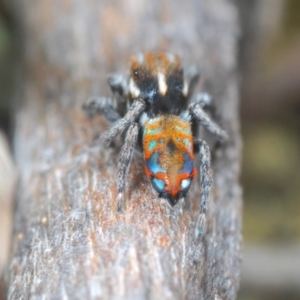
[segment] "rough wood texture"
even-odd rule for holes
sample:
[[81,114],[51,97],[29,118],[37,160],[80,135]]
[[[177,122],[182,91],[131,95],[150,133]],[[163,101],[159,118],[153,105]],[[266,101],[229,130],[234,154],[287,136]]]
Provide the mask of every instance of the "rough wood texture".
[[[198,1],[138,1],[117,1],[15,0],[14,4],[24,45],[24,69],[16,116],[15,155],[20,174],[17,200],[15,210],[12,255],[6,276],[9,299],[206,299],[235,299],[239,283],[241,255],[241,190],[238,183],[240,156],[240,146],[236,63],[238,31],[237,9],[230,0]],[[141,156],[136,153],[128,178],[127,208],[124,214],[116,214],[116,169],[118,149],[102,147],[97,138],[108,125],[101,116],[90,121],[81,110],[82,103],[88,96],[110,94],[105,80],[107,73],[114,71],[126,72],[128,56],[143,49],[164,48],[178,53],[187,64],[196,63],[203,74],[203,88],[214,95],[220,116],[220,122],[230,135],[230,142],[214,154],[214,187],[207,214],[208,222],[207,234],[202,238],[195,238],[194,231],[200,191],[195,182],[190,192],[190,207],[181,211],[180,206],[170,209],[165,201],[157,198],[143,172]]]

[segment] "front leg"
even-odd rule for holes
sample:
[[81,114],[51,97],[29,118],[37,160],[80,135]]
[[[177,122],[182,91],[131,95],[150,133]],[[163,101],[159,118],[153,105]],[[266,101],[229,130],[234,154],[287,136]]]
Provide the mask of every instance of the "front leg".
[[85,111],[90,117],[94,116],[95,113],[97,113],[105,116],[108,121],[114,122],[119,119],[121,118],[121,117],[117,111],[117,103],[116,99],[112,98],[100,97],[92,97],[88,99],[87,99],[83,105],[82,107]]
[[124,99],[127,97],[128,93],[128,85],[127,80],[123,75],[119,74],[112,74],[108,76],[108,83],[110,87],[112,92],[117,95]]
[[205,232],[206,226],[206,219],[207,203],[209,198],[210,192],[212,185],[213,179],[211,165],[211,156],[209,147],[206,142],[202,140],[198,140],[196,144],[199,148],[200,164],[200,180],[202,192],[201,191],[200,209],[200,213],[197,220],[196,229],[196,236],[201,235]]
[[198,93],[192,98],[191,103],[197,104],[196,103],[200,104],[200,105],[205,111],[209,111],[213,108],[212,103],[212,98],[210,94],[205,92],[202,92]]
[[108,77],[108,83],[115,97],[110,98],[106,97],[91,97],[84,102],[83,108],[89,116],[93,116],[96,113],[103,115],[110,121],[113,122],[121,118],[119,111],[123,115],[126,99],[128,93],[127,82],[125,78],[121,75],[117,74],[113,74]]
[[136,147],[138,134],[138,123],[134,123],[129,126],[129,127],[126,133],[126,136],[124,144],[121,149],[121,150],[118,162],[118,190],[117,207],[117,211],[121,212],[123,210],[124,202],[124,194],[125,188],[126,178],[129,168],[131,161],[134,148]]
[[189,106],[189,110],[192,116],[201,124],[208,130],[218,138],[219,140],[224,141],[228,139],[228,135],[227,135],[226,131],[221,128],[215,123],[211,120],[209,116],[203,109],[199,103],[191,103]]
[[136,99],[133,103],[129,110],[123,118],[118,121],[108,130],[102,135],[101,139],[107,144],[109,144],[117,135],[121,133],[129,127],[141,114],[145,109],[146,105],[144,100],[140,99]]

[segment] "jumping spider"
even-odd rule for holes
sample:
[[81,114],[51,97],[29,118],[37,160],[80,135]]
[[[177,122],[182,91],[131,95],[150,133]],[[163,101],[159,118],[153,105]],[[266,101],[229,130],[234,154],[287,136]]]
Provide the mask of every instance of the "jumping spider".
[[139,142],[144,155],[145,171],[158,195],[168,200],[173,207],[179,199],[184,198],[196,173],[196,169],[194,165],[194,154],[199,152],[200,160],[200,180],[202,188],[202,193],[200,203],[200,223],[205,222],[205,214],[207,206],[207,202],[212,184],[212,175],[210,163],[211,159],[210,151],[207,143],[203,140],[196,139],[197,134],[196,123],[200,123],[221,141],[227,140],[227,133],[212,121],[204,108],[210,103],[210,96],[205,93],[201,93],[192,98],[192,94],[199,77],[197,70],[191,67],[184,71],[178,56],[167,52],[159,51],[155,52],[147,52],[131,57],[130,75],[128,80],[121,75],[110,75],[108,82],[115,98],[91,98],[84,105],[84,109],[90,113],[96,111],[105,115],[108,120],[114,122],[113,126],[102,135],[102,139],[107,145],[118,135],[125,132],[125,141],[120,153],[118,164],[118,200],[117,209],[122,210],[124,199],[125,183],[133,152]]

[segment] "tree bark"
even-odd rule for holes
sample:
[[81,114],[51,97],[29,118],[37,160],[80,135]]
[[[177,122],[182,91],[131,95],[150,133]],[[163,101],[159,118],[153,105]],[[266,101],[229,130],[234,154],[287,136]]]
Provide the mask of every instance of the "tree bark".
[[[23,42],[22,48],[24,65],[22,80],[17,96],[15,143],[15,157],[20,173],[15,210],[12,252],[6,276],[9,299],[229,299],[235,299],[239,285],[241,258],[241,189],[238,182],[241,150],[238,110],[237,43],[239,32],[237,8],[230,0],[201,1],[197,0],[181,1],[120,1],[13,0]],[[179,205],[171,209],[165,200],[158,198],[144,174],[141,155],[135,154],[127,179],[126,208],[123,214],[116,213],[116,180],[118,147],[107,148],[99,142],[99,135],[110,125],[100,116],[90,120],[81,110],[82,103],[90,96],[109,95],[105,77],[112,72],[127,72],[128,56],[144,50],[158,48],[178,53],[186,64],[196,64],[202,72],[202,89],[212,93],[220,116],[219,123],[229,132],[230,140],[213,154],[214,185],[208,208],[206,234],[200,238],[195,236],[195,222],[198,212],[199,186],[195,181],[189,193],[189,206],[182,211]]]

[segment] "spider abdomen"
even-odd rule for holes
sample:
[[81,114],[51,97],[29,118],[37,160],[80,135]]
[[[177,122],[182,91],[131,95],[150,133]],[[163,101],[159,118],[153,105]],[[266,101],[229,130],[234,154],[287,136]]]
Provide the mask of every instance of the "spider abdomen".
[[172,115],[161,115],[156,117],[148,119],[143,123],[143,146],[145,165],[145,171],[155,189],[161,197],[168,199],[171,205],[175,205],[179,199],[185,196],[196,173],[194,165],[193,139],[190,122],[187,117]]

